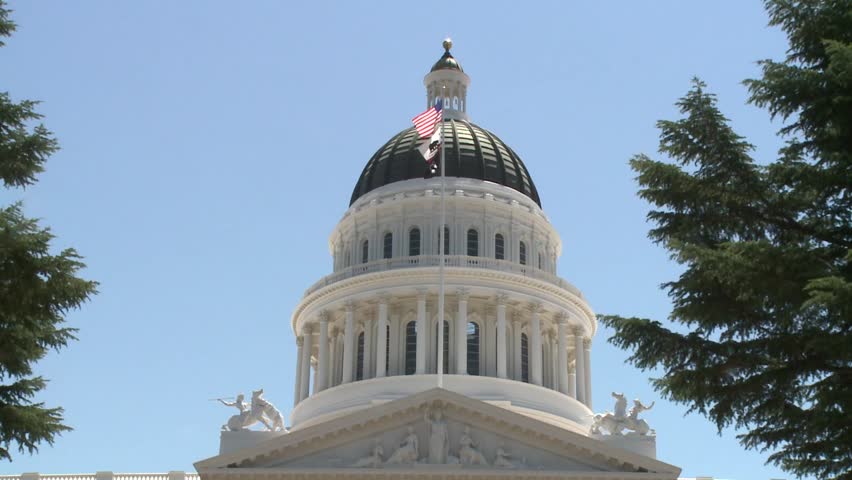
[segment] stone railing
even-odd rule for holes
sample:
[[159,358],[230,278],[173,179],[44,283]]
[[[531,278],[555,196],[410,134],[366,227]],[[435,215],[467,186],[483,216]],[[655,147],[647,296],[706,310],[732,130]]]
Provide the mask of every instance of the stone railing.
[[[308,296],[319,289],[339,281],[361,275],[392,270],[423,267],[440,267],[440,255],[421,255],[378,260],[355,265],[345,268],[324,277],[307,289],[304,296]],[[528,265],[524,265],[514,262],[484,257],[457,255],[446,255],[445,260],[445,267],[452,268],[480,268],[512,273],[552,283],[582,298],[582,294],[575,286],[555,275]]]
[[116,473],[109,471],[102,471],[90,474],[45,474],[34,472],[30,472],[17,475],[0,475],[0,480],[201,480],[198,473],[179,471],[172,471],[165,473]]

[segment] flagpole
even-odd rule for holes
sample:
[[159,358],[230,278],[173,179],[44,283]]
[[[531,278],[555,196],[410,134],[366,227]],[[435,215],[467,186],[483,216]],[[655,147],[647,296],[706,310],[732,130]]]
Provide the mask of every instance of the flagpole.
[[[439,228],[439,291],[438,308],[439,312],[438,319],[438,348],[437,371],[437,387],[443,388],[444,350],[444,306],[445,284],[444,280],[445,254],[444,249],[445,241],[444,237],[445,233],[445,162],[445,147],[444,116],[445,106],[442,104],[440,121],[441,133],[440,169],[441,185],[441,212]],[[444,87],[442,87],[442,102],[445,97],[443,94]]]

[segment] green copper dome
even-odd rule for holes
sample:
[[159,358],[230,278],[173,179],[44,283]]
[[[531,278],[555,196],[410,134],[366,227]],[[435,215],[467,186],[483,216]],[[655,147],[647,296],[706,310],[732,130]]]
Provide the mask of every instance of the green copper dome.
[[[452,119],[444,119],[445,135],[445,171],[447,177],[462,177],[490,181],[513,189],[524,194],[541,206],[540,198],[527,169],[516,153],[494,134],[468,121]],[[399,181],[424,177],[427,165],[417,148],[420,141],[413,126],[397,134],[376,152],[368,162],[356,184],[351,197],[350,205],[362,196],[375,189]]]

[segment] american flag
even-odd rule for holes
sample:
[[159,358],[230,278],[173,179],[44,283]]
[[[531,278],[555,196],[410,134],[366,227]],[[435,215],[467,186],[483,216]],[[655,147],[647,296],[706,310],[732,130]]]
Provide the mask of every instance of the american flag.
[[435,125],[442,120],[442,107],[441,102],[439,99],[435,105],[412,119],[412,120],[420,138],[428,138],[432,136],[435,130]]

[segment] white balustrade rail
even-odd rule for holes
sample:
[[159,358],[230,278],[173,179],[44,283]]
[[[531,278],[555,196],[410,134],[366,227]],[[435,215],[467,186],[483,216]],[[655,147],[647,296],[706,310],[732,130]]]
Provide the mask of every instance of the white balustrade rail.
[[108,471],[103,471],[90,474],[45,474],[34,472],[29,472],[18,475],[0,475],[0,480],[201,480],[198,473],[178,471],[172,471],[164,473],[116,473]]
[[[421,255],[378,260],[355,265],[345,268],[324,277],[307,289],[303,295],[307,296],[321,288],[342,280],[366,274],[392,270],[423,267],[440,267],[440,255]],[[582,294],[575,286],[555,275],[528,265],[523,265],[509,261],[483,257],[460,255],[446,255],[445,260],[445,266],[449,268],[480,268],[512,273],[548,282],[558,286],[582,298]]]

